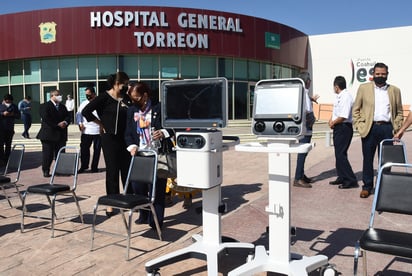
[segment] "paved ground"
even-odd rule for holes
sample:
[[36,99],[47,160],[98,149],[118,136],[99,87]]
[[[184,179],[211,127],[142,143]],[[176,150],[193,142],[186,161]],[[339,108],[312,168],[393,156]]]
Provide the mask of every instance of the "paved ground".
[[[197,210],[202,204],[201,195],[194,198],[192,207],[188,210],[182,209],[182,201],[178,197],[174,198],[175,204],[166,209],[166,218],[163,230],[163,241],[159,241],[154,232],[144,225],[134,225],[130,262],[125,260],[125,239],[96,234],[95,250],[90,252],[91,215],[93,206],[99,196],[104,194],[104,172],[94,174],[88,173],[79,175],[79,185],[78,194],[82,199],[80,203],[85,219],[85,224],[81,224],[76,216],[75,204],[69,200],[59,200],[55,210],[59,218],[56,227],[56,238],[50,238],[50,229],[48,221],[36,219],[26,219],[26,232],[20,233],[21,209],[9,207],[4,197],[0,196],[0,275],[145,275],[145,262],[187,246],[193,243],[191,237],[202,232],[202,219]],[[292,251],[307,256],[321,254],[326,255],[342,275],[352,275],[354,243],[368,223],[372,197],[365,199],[359,199],[360,189],[341,190],[327,183],[335,178],[333,147],[327,147],[323,136],[314,140],[316,146],[309,154],[306,165],[306,174],[317,179],[312,189],[292,188],[292,199],[291,220],[293,225],[297,227],[297,236],[293,238]],[[224,153],[224,179],[222,187],[222,200],[228,205],[228,212],[222,216],[222,235],[244,242],[267,246],[268,240],[266,230],[268,218],[265,208],[268,203],[267,194],[267,153],[252,153],[229,150]],[[30,185],[45,181],[41,173],[40,161],[41,154],[37,140],[24,140],[19,137],[20,130],[17,126],[15,143],[23,142],[29,145],[24,160],[24,167],[20,183],[23,190]],[[386,275],[412,275],[412,264],[410,260],[368,253],[368,275],[376,275],[380,270]],[[161,268],[161,276],[176,275],[207,275],[206,261],[197,259],[188,259]],[[244,263],[249,250],[231,249],[219,258],[219,275],[226,275],[231,270]],[[359,137],[354,137],[349,153],[351,164],[359,179],[361,178],[361,150]],[[28,207],[37,216],[49,216],[46,199],[32,195],[27,199]],[[118,215],[108,219],[100,211],[98,218],[99,227],[124,233],[122,222]],[[397,217],[384,218],[386,223],[390,223],[400,228],[410,227],[412,221]],[[250,130],[244,128],[224,129],[224,135],[239,135]],[[78,144],[78,131],[73,125],[70,129],[70,144]],[[316,124],[314,130],[322,132],[327,129],[326,124]],[[412,144],[412,133],[406,133],[404,139],[407,145]],[[292,155],[291,162],[292,176],[296,157]],[[19,206],[19,199],[13,194],[12,202]],[[105,168],[102,160],[100,167]],[[36,129],[34,125],[32,137]]]

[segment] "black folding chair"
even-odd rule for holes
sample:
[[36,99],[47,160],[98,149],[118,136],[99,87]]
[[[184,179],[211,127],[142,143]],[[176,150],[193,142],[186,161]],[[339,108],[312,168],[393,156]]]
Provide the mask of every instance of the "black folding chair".
[[[24,219],[26,215],[26,209],[25,205],[26,201],[26,197],[30,194],[38,194],[46,196],[51,208],[51,228],[52,232],[51,236],[54,237],[54,224],[56,216],[55,209],[55,203],[57,195],[71,195],[75,201],[82,224],[84,222],[82,214],[75,191],[77,187],[77,182],[79,158],[79,151],[78,147],[65,146],[61,148],[59,151],[54,165],[49,183],[33,185],[28,187],[22,198],[22,211],[21,232],[24,232]],[[72,179],[72,184],[67,184],[71,181]],[[61,182],[56,183],[57,179]],[[64,184],[60,184],[58,183],[64,182]],[[52,195],[52,201],[50,198]]]
[[[141,150],[134,156],[131,159],[125,188],[122,194],[112,194],[99,197],[93,212],[93,218],[91,238],[91,249],[93,252],[94,240],[94,234],[99,233],[123,237],[127,238],[127,245],[126,260],[129,260],[131,229],[133,224],[132,217],[136,210],[148,210],[152,213],[159,239],[161,240],[161,231],[154,206],[153,204],[155,199],[157,164],[157,153],[152,150]],[[120,210],[123,221],[127,232],[126,236],[116,233],[110,232],[103,230],[96,229],[96,216],[99,205],[109,206]],[[146,185],[150,187],[150,195],[127,194],[126,191],[131,182],[137,182],[138,185]],[[126,221],[124,211],[128,211],[128,221]]]
[[354,275],[357,276],[358,260],[361,250],[363,254],[363,275],[367,275],[367,264],[366,251],[377,252],[401,257],[412,258],[412,234],[409,228],[402,231],[394,228],[394,223],[387,223],[387,226],[380,223],[376,227],[375,218],[375,214],[385,215],[382,213],[390,213],[406,215],[412,215],[412,206],[411,202],[412,194],[412,174],[407,172],[406,169],[411,168],[412,164],[400,163],[386,163],[379,169],[371,213],[370,219],[368,227],[363,233],[355,245],[354,264]]
[[390,162],[395,163],[408,163],[405,143],[401,140],[397,139],[385,139],[380,142],[379,146],[378,163],[378,168],[379,168],[386,163]]
[[25,150],[25,146],[22,144],[16,144],[12,147],[4,173],[0,177],[0,188],[2,189],[6,199],[11,207],[13,207],[9,197],[6,191],[9,187],[13,187],[16,191],[21,201],[22,201],[22,196],[19,190],[18,186],[18,182],[20,178],[21,167],[24,154]]

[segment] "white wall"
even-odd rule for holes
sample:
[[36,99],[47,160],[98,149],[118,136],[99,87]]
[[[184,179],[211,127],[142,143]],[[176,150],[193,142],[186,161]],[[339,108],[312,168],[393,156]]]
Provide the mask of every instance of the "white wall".
[[[393,84],[401,89],[403,104],[412,104],[412,61],[412,26],[407,27],[391,28],[365,31],[309,36],[309,66],[308,70],[312,73],[312,93],[320,95],[318,103],[332,103],[334,98],[332,87],[335,76],[340,75],[344,76],[347,82],[347,87],[355,97],[358,86],[361,82],[358,81],[356,75],[362,67],[368,71],[377,62],[384,62],[389,68],[388,83]],[[352,85],[351,81],[353,75],[352,71],[352,62],[354,67],[354,81]]]

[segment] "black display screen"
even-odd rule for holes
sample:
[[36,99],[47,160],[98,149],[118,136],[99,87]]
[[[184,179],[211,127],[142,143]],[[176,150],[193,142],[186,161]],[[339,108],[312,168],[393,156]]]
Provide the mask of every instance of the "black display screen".
[[162,106],[162,123],[164,128],[218,128],[225,127],[227,123],[227,80],[224,78],[213,78],[209,79],[184,80],[168,81],[162,84],[161,102]]

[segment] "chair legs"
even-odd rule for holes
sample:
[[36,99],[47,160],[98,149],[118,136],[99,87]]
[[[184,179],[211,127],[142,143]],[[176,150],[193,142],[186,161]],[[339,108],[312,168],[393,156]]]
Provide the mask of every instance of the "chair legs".
[[355,245],[354,260],[354,276],[357,276],[358,266],[358,262],[360,254],[362,251],[363,267],[363,276],[366,276],[367,274],[367,260],[366,251],[362,250],[360,247],[359,241],[357,241]]
[[[55,212],[55,204],[56,198],[58,194],[54,194],[52,199],[51,200],[49,195],[46,195],[46,197],[50,206],[51,218],[50,216],[51,226],[51,237],[54,238],[54,228],[55,220],[57,216]],[[21,230],[22,234],[24,231],[24,222],[25,212],[27,212],[27,210],[25,204],[26,198],[28,194],[27,190],[21,198],[22,204],[22,209]],[[77,209],[82,223],[84,223],[84,221],[83,217],[77,197],[73,190],[71,192],[73,197],[76,204]]]
[[[126,260],[130,259],[129,251],[130,252],[131,237],[133,221],[133,215],[136,210],[134,209],[129,209],[128,214],[127,221],[126,219],[124,210],[120,208],[120,212],[126,229],[127,235],[125,236],[121,234],[113,233],[102,230],[96,229],[96,221],[97,211],[99,206],[97,202],[93,210],[93,215],[91,231],[91,251],[93,251],[94,245],[94,239],[95,233],[107,234],[109,235],[122,237],[127,239]],[[155,210],[153,205],[150,205],[150,210],[153,216],[159,240],[162,240],[161,229],[157,217]],[[137,209],[140,210],[142,209]]]
[[[10,198],[7,193],[5,187],[2,185],[0,185],[1,190],[3,190],[4,195],[7,200],[10,207],[13,208],[13,206],[10,200]],[[10,184],[14,186],[21,202],[22,202],[22,196],[19,189],[18,188],[17,184]]]

